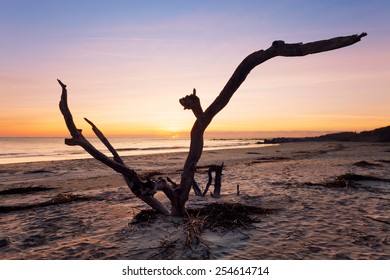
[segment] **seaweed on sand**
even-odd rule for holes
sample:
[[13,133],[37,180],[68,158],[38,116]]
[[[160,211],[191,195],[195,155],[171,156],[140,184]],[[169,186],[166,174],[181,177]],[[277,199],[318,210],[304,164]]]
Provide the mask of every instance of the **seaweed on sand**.
[[[209,204],[201,208],[187,209],[187,216],[183,218],[183,221],[187,230],[186,245],[199,242],[200,235],[206,230],[216,231],[222,233],[242,229],[251,229],[255,228],[254,223],[260,222],[257,216],[264,215],[268,215],[274,212],[276,209],[269,209],[236,203],[223,202],[225,203],[215,203]],[[147,210],[143,210],[136,215],[130,223],[131,224],[149,224],[158,219],[159,215],[156,211],[149,209]]]
[[35,186],[29,186],[27,187],[21,187],[0,191],[0,195],[4,195],[19,194],[25,194],[30,193],[41,192],[50,190],[55,189],[51,187]]
[[47,173],[53,173],[53,172],[48,170],[42,169],[37,169],[39,170],[35,170],[25,171],[24,174],[32,174]]
[[[226,202],[222,203],[215,203],[209,204],[201,208],[197,208],[187,209],[187,215],[179,220],[176,219],[172,220],[175,226],[179,225],[183,226],[184,231],[174,231],[180,235],[174,234],[167,239],[163,239],[159,247],[155,248],[157,252],[151,255],[150,258],[175,259],[183,256],[193,258],[206,259],[210,258],[210,254],[208,246],[208,242],[202,239],[202,233],[207,230],[224,234],[233,231],[237,231],[246,236],[248,235],[240,230],[247,230],[256,228],[254,224],[260,222],[259,216],[268,215],[274,213],[277,209],[269,209],[237,203]],[[132,225],[149,225],[163,216],[152,210],[141,210],[133,219],[129,224]]]
[[[261,221],[258,218],[259,215],[268,215],[273,213],[276,209],[268,209],[255,206],[245,205],[241,203],[235,203],[225,202],[223,203],[212,203],[200,208],[187,209],[187,215],[184,219],[184,222],[188,225],[197,225],[201,226],[201,231],[208,230],[223,232],[231,231],[237,229],[249,229],[253,228],[253,224]],[[140,211],[137,215],[136,214],[130,224],[137,224],[146,223],[148,224],[158,219],[160,214],[151,209],[149,209]]]
[[348,173],[341,175],[337,176],[334,180],[321,182],[322,183],[316,183],[306,182],[305,185],[312,186],[316,186],[314,185],[321,186],[335,188],[361,188],[363,187],[358,184],[356,184],[357,182],[362,181],[371,181],[386,182],[390,182],[390,179],[381,178],[373,176],[365,175],[361,175],[353,173]]
[[355,174],[353,173],[348,173],[339,176],[332,182],[327,183],[329,184],[333,184],[332,183],[336,186],[345,187],[357,187],[355,183],[359,181],[375,181],[386,182],[390,182],[390,180],[373,176]]
[[23,210],[49,206],[54,205],[66,204],[67,203],[85,201],[98,200],[102,200],[102,198],[98,197],[88,196],[76,195],[71,193],[69,194],[60,194],[48,201],[43,202],[34,204],[13,205],[9,206],[0,206],[0,213],[7,213],[9,212]]
[[246,229],[253,228],[254,223],[261,222],[256,217],[260,215],[268,215],[274,212],[274,209],[267,209],[259,207],[247,205],[240,203],[233,203],[226,202],[222,203],[213,203],[205,206],[205,207],[197,209],[187,209],[187,218],[189,222],[196,220],[201,220],[203,230],[221,231],[224,232],[242,228]]
[[353,164],[356,166],[366,168],[380,167],[382,166],[381,164],[366,162],[368,161],[360,161]]
[[257,158],[257,159],[251,162],[247,163],[248,166],[250,166],[254,164],[269,163],[273,162],[286,161],[291,160],[291,158],[287,157],[260,157],[262,158]]
[[147,209],[141,211],[133,217],[133,219],[129,224],[133,225],[140,224],[149,224],[157,219],[160,214],[156,211],[152,209]]
[[214,231],[221,233],[225,233],[229,231],[233,231],[242,229],[246,230],[255,228],[254,224],[260,222],[257,216],[264,215],[268,215],[274,212],[276,209],[267,209],[259,207],[241,204],[242,203],[233,203],[226,202],[222,203],[213,203],[205,206],[205,207],[197,209],[188,209],[187,212],[186,224],[187,232],[187,237],[185,241],[185,245],[190,246],[194,244],[196,245],[200,243],[202,233],[206,230]]

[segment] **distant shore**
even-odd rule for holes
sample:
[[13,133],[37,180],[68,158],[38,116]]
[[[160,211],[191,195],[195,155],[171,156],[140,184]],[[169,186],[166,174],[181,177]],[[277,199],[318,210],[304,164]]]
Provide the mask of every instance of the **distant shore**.
[[314,137],[280,137],[268,139],[265,139],[263,143],[266,144],[289,143],[294,142],[327,142],[331,141],[346,142],[390,142],[390,126],[380,128],[370,131],[364,131],[359,133],[353,132],[343,132],[328,134],[320,136]]

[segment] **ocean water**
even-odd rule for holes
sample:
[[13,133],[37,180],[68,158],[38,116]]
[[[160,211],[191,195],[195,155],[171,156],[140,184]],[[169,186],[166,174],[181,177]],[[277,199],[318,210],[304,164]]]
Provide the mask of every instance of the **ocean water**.
[[[45,161],[90,158],[91,156],[78,146],[68,146],[64,144],[64,138],[56,137],[23,137],[13,138],[0,138],[0,164]],[[189,150],[190,139],[147,138],[113,137],[108,139],[121,156],[137,155],[154,154],[172,152],[184,152]],[[204,150],[212,150],[229,148],[250,147],[258,145],[259,139],[205,139]],[[99,139],[91,137],[90,142],[101,151],[109,156],[110,154]]]

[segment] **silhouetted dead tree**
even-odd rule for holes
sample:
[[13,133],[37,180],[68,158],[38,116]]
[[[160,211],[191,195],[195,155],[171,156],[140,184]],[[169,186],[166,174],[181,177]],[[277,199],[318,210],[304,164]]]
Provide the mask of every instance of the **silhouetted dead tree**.
[[[108,157],[94,147],[82,134],[81,130],[77,128],[73,121],[73,118],[68,107],[66,85],[59,80],[58,81],[62,88],[62,92],[60,104],[60,109],[72,138],[64,140],[66,145],[76,145],[80,146],[96,159],[118,172],[122,174],[131,191],[139,198],[149,205],[158,212],[168,215],[181,216],[185,214],[185,205],[188,198],[192,186],[196,184],[194,180],[197,164],[202,154],[204,142],[204,132],[213,119],[228,103],[235,92],[245,80],[251,70],[260,64],[276,56],[295,57],[329,51],[349,46],[358,42],[368,34],[363,33],[362,34],[335,38],[307,43],[302,43],[288,44],[283,41],[274,41],[271,47],[265,50],[260,50],[249,55],[241,62],[221,92],[214,101],[205,111],[203,110],[195,89],[192,94],[180,99],[180,103],[184,108],[192,111],[196,119],[191,131],[191,139],[189,151],[183,170],[180,183],[178,184],[169,179],[167,181],[162,178],[153,181],[149,179],[142,181],[137,172],[127,167],[123,161],[104,135],[91,121],[85,119],[91,126],[96,135],[100,139],[113,155],[113,159]],[[171,211],[153,196],[158,191],[163,191],[171,203]],[[214,196],[219,196],[220,187],[216,194],[214,191]]]

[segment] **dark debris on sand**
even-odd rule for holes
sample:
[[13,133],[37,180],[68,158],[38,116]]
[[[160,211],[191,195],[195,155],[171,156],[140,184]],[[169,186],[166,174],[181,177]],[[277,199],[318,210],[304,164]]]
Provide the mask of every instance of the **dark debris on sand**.
[[319,183],[314,183],[308,182],[304,183],[304,185],[311,186],[321,186],[335,188],[363,188],[358,184],[356,184],[357,182],[362,181],[369,181],[386,182],[390,182],[390,179],[381,178],[373,176],[365,175],[361,175],[353,173],[347,173],[337,177],[333,180]]
[[0,206],[0,213],[6,213],[14,211],[24,210],[36,208],[40,207],[44,207],[53,205],[57,205],[75,202],[85,201],[100,200],[104,200],[100,197],[76,195],[71,193],[69,194],[60,194],[48,201],[43,202],[34,204],[13,205],[9,206]]
[[129,224],[133,225],[142,224],[149,224],[153,222],[158,219],[159,216],[162,216],[158,212],[152,209],[141,210],[137,215],[134,216],[132,220]]
[[381,164],[366,162],[368,161],[361,161],[354,163],[354,165],[359,167],[368,168],[380,167],[382,166]]
[[341,187],[350,187],[348,186],[356,187],[356,182],[361,181],[373,181],[386,182],[390,182],[390,180],[373,176],[355,174],[353,173],[346,173],[346,174],[338,176],[333,183]]
[[186,222],[187,232],[187,237],[184,244],[189,247],[196,246],[201,242],[201,235],[206,230],[222,233],[238,230],[247,230],[255,228],[254,224],[260,222],[259,215],[268,215],[276,211],[273,209],[267,209],[254,206],[245,205],[240,203],[231,203],[226,202],[222,203],[215,203],[207,205],[205,207],[197,209],[188,209]]
[[52,173],[54,172],[47,170],[43,169],[39,169],[37,170],[25,171],[24,174],[33,174],[48,173]]
[[[246,230],[255,228],[254,224],[260,222],[259,216],[272,214],[277,210],[273,209],[267,209],[259,207],[246,205],[239,203],[233,203],[226,202],[222,203],[212,203],[201,208],[187,209],[186,214],[188,215],[182,219],[187,228],[189,238],[191,239],[196,236],[197,238],[206,230],[214,231],[222,233],[242,229],[246,229]],[[149,209],[147,210],[143,210],[136,215],[130,223],[130,225],[148,225],[158,219],[162,215],[153,210]]]
[[248,229],[253,228],[253,224],[261,221],[258,218],[259,215],[268,215],[274,212],[274,209],[267,209],[254,206],[246,205],[239,203],[230,203],[226,202],[224,203],[213,203],[205,206],[205,207],[197,209],[188,209],[187,212],[189,222],[196,220],[201,220],[203,229],[204,230],[220,231],[225,232],[237,229]]
[[10,242],[9,238],[1,238],[0,241],[0,248],[8,246]]
[[[264,215],[268,215],[273,213],[276,209],[267,209],[259,207],[241,204],[242,203],[233,203],[226,202],[222,203],[215,203],[209,204],[201,208],[187,209],[186,212],[187,216],[183,220],[188,224],[192,224],[194,220],[198,220],[202,222],[202,230],[208,230],[224,232],[231,231],[237,229],[248,229],[253,228],[253,224],[260,222],[257,216]],[[130,224],[148,224],[158,219],[161,214],[151,209],[149,209],[140,211],[137,215],[136,214]]]
[[[202,233],[207,230],[224,234],[233,231],[238,231],[242,234],[247,235],[240,230],[247,230],[255,228],[255,223],[261,222],[259,216],[269,215],[275,212],[277,209],[269,209],[237,203],[223,202],[225,203],[215,203],[209,204],[201,208],[197,208],[187,209],[186,216],[180,220],[172,221],[184,226],[183,234],[178,237],[173,237],[173,239],[162,240],[161,245],[157,248],[157,252],[150,257],[152,259],[177,259],[177,249],[183,250],[183,254],[190,252],[190,258],[202,259],[206,259],[210,258],[210,253],[208,248],[207,241],[202,240]],[[135,216],[129,225],[148,226],[164,216],[151,209],[143,210]]]
[[27,187],[22,187],[4,190],[2,191],[0,191],[0,195],[5,195],[20,194],[24,194],[31,193],[48,191],[53,189],[55,189],[51,187],[35,186],[29,186]]

